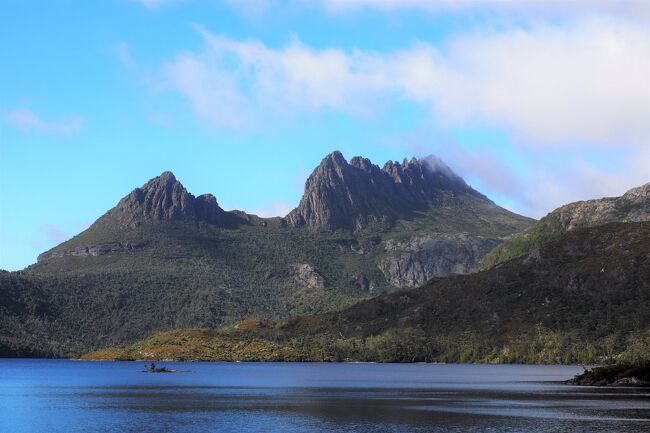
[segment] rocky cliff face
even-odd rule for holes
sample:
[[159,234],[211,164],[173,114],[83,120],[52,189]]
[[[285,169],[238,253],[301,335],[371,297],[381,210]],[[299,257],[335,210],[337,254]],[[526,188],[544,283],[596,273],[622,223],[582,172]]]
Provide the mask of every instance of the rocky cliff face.
[[414,212],[424,210],[432,206],[452,203],[456,196],[467,194],[489,202],[485,197],[470,187],[441,161],[434,157],[418,160],[414,158],[400,163],[389,162],[381,169],[366,158],[356,157],[347,162],[341,153],[337,151],[327,156],[308,178],[303,196],[298,207],[285,218],[290,225],[298,227],[304,226],[329,230],[346,229],[358,231],[371,227],[389,227],[396,219],[412,217]]
[[434,278],[447,276],[451,274],[465,274],[471,272],[482,257],[498,244],[498,240],[484,238],[467,234],[457,235],[419,236],[403,241],[388,240],[385,244],[385,257],[379,261],[378,267],[389,282],[394,286],[400,288],[410,288],[419,286]]
[[89,256],[100,256],[117,252],[132,252],[141,247],[141,244],[128,242],[111,242],[111,243],[92,245],[87,245],[77,246],[73,248],[65,249],[56,249],[43,253],[38,256],[37,261],[42,261],[54,258],[58,258],[68,256],[84,257]]

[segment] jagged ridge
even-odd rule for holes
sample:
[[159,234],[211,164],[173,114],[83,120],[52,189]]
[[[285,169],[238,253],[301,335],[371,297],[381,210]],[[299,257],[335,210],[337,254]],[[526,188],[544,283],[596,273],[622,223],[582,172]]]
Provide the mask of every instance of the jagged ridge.
[[411,218],[416,211],[423,211],[429,207],[453,204],[455,196],[468,195],[489,202],[487,198],[473,189],[440,160],[433,156],[422,159],[405,160],[401,163],[389,161],[381,169],[367,158],[355,157],[348,163],[339,151],[335,151],[324,158],[307,180],[304,194],[298,207],[285,217],[290,225],[298,227],[305,226],[330,230],[342,229],[361,230],[374,226],[391,226],[398,218]]

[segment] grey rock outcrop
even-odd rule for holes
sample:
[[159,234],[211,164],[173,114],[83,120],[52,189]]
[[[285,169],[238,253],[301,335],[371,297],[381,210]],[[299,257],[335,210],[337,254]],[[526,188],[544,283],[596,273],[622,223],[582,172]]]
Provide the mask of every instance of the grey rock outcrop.
[[611,222],[642,222],[650,219],[650,182],[641,186],[631,189],[621,196],[617,197],[575,202],[561,207],[553,211],[549,216],[556,218],[564,229],[568,231],[580,227],[591,227],[605,224]]
[[453,235],[421,236],[411,238],[405,241],[389,240],[385,242],[386,256],[378,262],[378,267],[392,285],[399,288],[408,288],[420,286],[433,278],[447,276],[451,274],[465,274],[472,271],[483,256],[500,242],[495,239],[487,239],[466,234]]
[[300,284],[306,286],[310,288],[324,288],[326,284],[325,278],[317,272],[315,268],[311,264],[304,263],[300,264],[295,264],[291,266],[293,271],[294,279]]
[[69,249],[56,249],[40,254],[37,259],[38,262],[44,261],[49,259],[70,256],[82,257],[91,256],[101,256],[116,252],[131,252],[141,247],[141,244],[126,242],[114,242],[104,244],[79,246]]

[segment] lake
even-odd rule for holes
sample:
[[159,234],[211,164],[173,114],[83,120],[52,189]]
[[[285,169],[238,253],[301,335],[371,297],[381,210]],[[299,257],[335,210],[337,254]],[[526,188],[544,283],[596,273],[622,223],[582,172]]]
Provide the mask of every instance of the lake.
[[581,371],[577,366],[456,365],[452,364],[344,364],[306,363],[191,363],[165,362],[158,365],[189,372],[170,374],[144,374],[144,362],[89,362],[58,360],[0,360],[0,432],[34,432],[310,432],[647,432],[650,428],[650,389],[575,387],[557,383]]

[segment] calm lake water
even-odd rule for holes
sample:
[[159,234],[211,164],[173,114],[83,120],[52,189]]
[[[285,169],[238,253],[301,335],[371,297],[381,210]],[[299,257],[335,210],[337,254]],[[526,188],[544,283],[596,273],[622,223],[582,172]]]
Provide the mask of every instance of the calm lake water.
[[0,360],[0,432],[30,432],[367,432],[650,432],[650,391],[641,389],[576,387],[556,383],[571,377],[582,369],[574,366],[516,366],[482,365],[268,363],[160,363],[169,368],[191,371],[174,374],[142,374],[143,362],[85,362],[58,360]]

